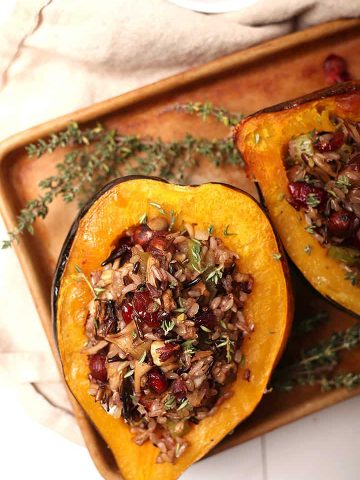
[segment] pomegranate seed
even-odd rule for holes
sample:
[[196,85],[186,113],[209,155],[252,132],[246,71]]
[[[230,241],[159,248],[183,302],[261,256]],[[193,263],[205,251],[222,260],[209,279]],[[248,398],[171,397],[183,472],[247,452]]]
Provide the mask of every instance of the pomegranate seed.
[[159,317],[159,310],[153,311],[154,302],[148,290],[135,292],[133,299],[133,306],[136,314],[139,319],[145,322],[148,326],[153,327],[159,327],[161,323]]
[[344,58],[340,56],[334,54],[330,54],[325,60],[323,64],[323,70],[325,75],[325,79],[328,83],[332,84],[347,81],[352,79],[347,69],[347,64]]
[[106,356],[101,354],[97,354],[89,356],[89,364],[90,372],[92,376],[94,379],[102,382],[106,382],[107,380],[107,372],[105,364],[106,358]]
[[132,321],[132,315],[134,308],[131,302],[127,299],[123,304],[121,307],[121,311],[122,317],[125,323],[128,324]]
[[161,370],[157,368],[153,368],[148,372],[147,377],[149,387],[153,392],[157,394],[161,394],[165,392],[167,389],[167,380],[165,376],[161,371]]
[[325,190],[319,187],[313,186],[308,184],[304,182],[289,182],[289,191],[291,195],[290,203],[294,208],[298,209],[303,208],[307,209],[310,205],[309,206],[310,194],[315,199],[317,204],[313,206],[319,210],[323,210],[325,207],[327,198],[327,194]]
[[321,152],[330,152],[338,150],[343,144],[345,139],[344,133],[340,130],[335,131],[337,132],[332,133],[320,134],[318,138],[314,144],[315,149]]
[[185,383],[181,378],[177,378],[173,383],[171,388],[172,390],[173,395],[176,397],[177,401],[180,401],[186,398],[187,390]]
[[133,234],[133,238],[135,243],[140,245],[143,246],[147,245],[153,237],[154,236],[154,232],[146,225],[144,224],[143,224],[136,226]]
[[195,320],[195,325],[199,327],[203,326],[207,328],[212,329],[215,327],[216,321],[216,317],[214,313],[210,311],[203,311],[195,317],[194,322]]
[[354,228],[354,222],[356,218],[355,214],[351,212],[348,212],[344,210],[340,210],[332,213],[328,220],[328,231],[333,235],[338,237],[343,238],[349,237],[352,233]]

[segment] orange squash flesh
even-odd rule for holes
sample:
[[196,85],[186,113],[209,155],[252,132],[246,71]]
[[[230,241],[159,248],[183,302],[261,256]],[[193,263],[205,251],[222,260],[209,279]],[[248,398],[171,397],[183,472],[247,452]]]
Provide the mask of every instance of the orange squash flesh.
[[[60,257],[54,283],[54,320],[59,352],[66,382],[74,396],[83,408],[111,449],[120,470],[119,478],[134,480],[176,479],[188,467],[203,456],[255,409],[261,398],[287,338],[293,311],[286,264],[282,261],[276,260],[273,255],[279,253],[279,246],[268,219],[256,202],[245,193],[221,184],[206,184],[199,186],[180,186],[144,177],[128,177],[114,182],[106,187],[80,215],[71,230]],[[114,241],[125,229],[139,222],[139,217],[146,212],[149,220],[158,215],[158,211],[149,205],[150,201],[158,203],[168,212],[173,209],[177,216],[175,227],[180,228],[183,222],[194,223],[205,230],[212,223],[215,227],[215,234],[223,240],[226,246],[239,254],[239,267],[242,272],[251,273],[254,278],[254,289],[246,303],[244,314],[249,321],[255,323],[255,330],[249,339],[245,340],[243,350],[246,357],[246,368],[251,369],[251,381],[243,380],[244,369],[239,368],[237,379],[232,386],[233,396],[221,404],[217,412],[194,426],[186,436],[190,446],[175,464],[155,464],[159,450],[148,442],[140,447],[134,443],[128,426],[120,419],[112,418],[88,393],[88,357],[80,352],[86,342],[84,323],[91,294],[85,283],[75,278],[75,266],[79,265],[87,277],[109,255]],[[223,232],[228,224],[228,231],[235,235],[225,236]]]
[[[303,211],[296,211],[287,201],[288,189],[288,181],[283,161],[286,154],[288,144],[291,139],[314,129],[321,131],[333,131],[334,127],[329,118],[332,114],[349,120],[360,121],[360,82],[351,82],[346,84],[338,85],[283,104],[255,113],[241,122],[237,127],[235,133],[235,141],[246,163],[249,177],[258,182],[270,218],[289,256],[310,283],[323,295],[352,313],[360,316],[360,288],[344,277],[346,273],[340,263],[328,256],[327,249],[322,247],[312,235],[304,230],[307,226]],[[311,254],[305,251],[305,246],[310,246]]]

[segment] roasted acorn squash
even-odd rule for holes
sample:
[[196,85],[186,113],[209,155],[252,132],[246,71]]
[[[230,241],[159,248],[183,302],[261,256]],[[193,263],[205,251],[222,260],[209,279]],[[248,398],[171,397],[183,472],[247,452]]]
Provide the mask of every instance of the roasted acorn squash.
[[322,247],[313,235],[304,230],[307,226],[303,211],[298,211],[287,201],[289,184],[284,164],[284,159],[289,141],[293,138],[316,129],[318,131],[334,131],[334,126],[329,117],[333,115],[354,121],[360,121],[360,83],[350,82],[318,91],[306,96],[262,110],[244,119],[235,129],[235,141],[246,163],[249,177],[258,183],[264,203],[273,225],[279,236],[290,258],[316,290],[337,304],[356,315],[360,315],[360,286],[354,285],[347,279],[342,265],[328,254],[328,249]]
[[[221,184],[206,184],[198,186],[182,186],[169,184],[161,180],[142,177],[127,177],[110,183],[83,209],[73,225],[63,247],[57,267],[53,289],[53,318],[56,338],[65,379],[72,393],[94,424],[112,451],[121,472],[119,477],[128,480],[175,479],[190,465],[202,457],[240,422],[250,415],[262,397],[272,371],[286,342],[292,315],[292,298],[288,282],[288,274],[285,260],[280,258],[279,246],[268,219],[257,202],[244,192]],[[222,404],[214,415],[206,418],[192,428],[186,436],[191,445],[175,464],[155,464],[158,451],[149,441],[142,446],[134,444],[128,427],[122,420],[113,418],[89,395],[88,366],[87,356],[80,353],[86,341],[84,325],[87,308],[91,293],[84,283],[73,279],[78,264],[87,276],[107,257],[116,238],[129,227],[137,223],[140,217],[145,211],[150,219],[158,214],[149,205],[149,201],[159,202],[168,212],[172,209],[176,212],[176,226],[180,228],[183,221],[206,228],[211,224],[215,225],[217,235],[234,251],[240,255],[239,264],[242,270],[251,273],[254,279],[254,289],[246,304],[245,314],[255,325],[255,330],[244,343],[247,366],[251,371],[251,381],[244,380],[241,370],[232,386],[234,395]],[[226,235],[226,225],[231,231],[231,235]]]

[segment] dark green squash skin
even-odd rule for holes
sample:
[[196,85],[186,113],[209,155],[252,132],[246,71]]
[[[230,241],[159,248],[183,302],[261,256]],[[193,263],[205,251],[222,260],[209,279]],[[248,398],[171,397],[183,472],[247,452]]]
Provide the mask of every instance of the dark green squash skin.
[[[251,114],[246,117],[247,118],[255,117],[262,114],[280,112],[284,110],[289,110],[294,109],[301,105],[318,100],[322,100],[333,96],[344,95],[360,92],[360,84],[351,81],[337,84],[310,93],[304,96],[280,103],[273,106],[267,107]],[[291,259],[286,253],[287,260],[291,270],[294,269],[304,277],[306,281],[319,298],[324,298],[338,309],[348,314],[354,318],[360,320],[360,316],[351,310],[347,309],[330,298],[329,296],[323,295],[314,288],[307,280],[300,269]],[[270,217],[266,202],[259,183],[251,179],[254,183],[260,199],[260,202],[269,219]],[[233,133],[234,144],[236,144],[236,139],[238,126],[236,126]]]

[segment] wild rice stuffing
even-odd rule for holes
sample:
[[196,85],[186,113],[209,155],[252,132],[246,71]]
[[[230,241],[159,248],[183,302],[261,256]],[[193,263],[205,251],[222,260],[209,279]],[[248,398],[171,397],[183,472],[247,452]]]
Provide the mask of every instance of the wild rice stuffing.
[[[345,278],[351,281],[353,285],[359,285],[360,271],[360,123],[347,120],[336,117],[331,118],[335,128],[333,132],[323,132],[314,131],[300,136],[290,141],[286,162],[287,174],[289,181],[289,201],[295,208],[305,211],[305,218],[308,225],[306,230],[315,237],[319,243],[328,249],[328,254],[343,265],[345,270]],[[305,245],[305,252],[311,255],[311,248]]]
[[[175,462],[187,448],[188,443],[183,436],[206,416],[213,415],[220,404],[233,394],[228,386],[236,379],[239,363],[243,367],[245,358],[241,351],[242,340],[253,331],[253,325],[249,325],[243,315],[243,306],[253,287],[252,275],[239,272],[236,265],[237,255],[226,248],[220,239],[191,225],[185,225],[185,231],[172,231],[165,216],[159,216],[145,223],[130,228],[98,270],[92,272],[90,280],[94,298],[90,305],[85,327],[88,343],[84,350],[89,360],[90,393],[108,413],[127,422],[138,446],[149,440],[159,449],[158,462]],[[251,381],[251,372],[244,368],[243,381]]]

